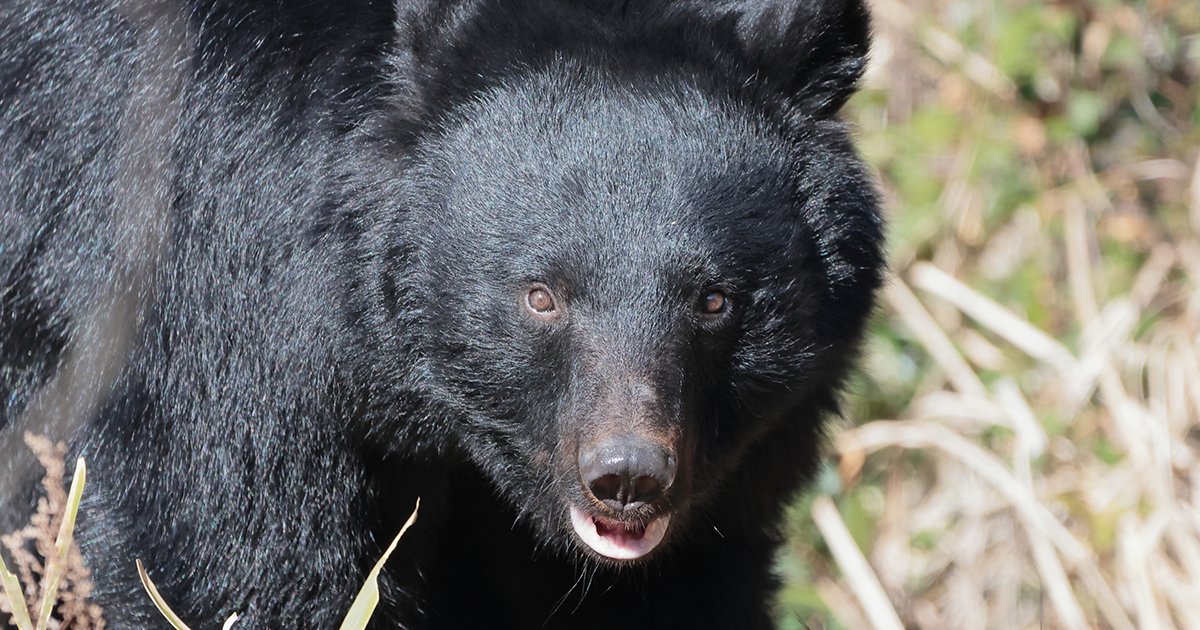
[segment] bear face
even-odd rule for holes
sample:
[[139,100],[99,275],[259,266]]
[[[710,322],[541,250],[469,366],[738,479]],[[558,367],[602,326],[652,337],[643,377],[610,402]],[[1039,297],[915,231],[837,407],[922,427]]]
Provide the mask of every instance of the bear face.
[[660,62],[609,43],[602,56],[549,55],[544,62],[495,72],[504,79],[469,87],[405,150],[413,157],[393,185],[406,208],[385,200],[377,211],[396,213],[388,236],[377,247],[402,254],[404,265],[383,263],[382,277],[368,280],[407,300],[390,310],[418,315],[405,321],[380,319],[419,356],[418,394],[452,418],[452,442],[464,449],[525,520],[537,527],[544,545],[614,563],[641,561],[686,529],[693,508],[710,500],[750,446],[784,422],[817,425],[847,365],[878,284],[880,225],[872,184],[854,155],[841,123],[776,99],[772,107],[750,108],[725,79]]

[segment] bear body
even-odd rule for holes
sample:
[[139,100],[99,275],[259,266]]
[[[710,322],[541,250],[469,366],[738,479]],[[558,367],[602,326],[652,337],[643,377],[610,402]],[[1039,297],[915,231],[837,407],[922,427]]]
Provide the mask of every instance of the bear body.
[[[882,228],[872,185],[836,115],[863,70],[869,24],[859,0],[572,2],[421,0],[296,3],[279,0],[21,0],[0,6],[0,448],[11,450],[24,430],[68,440],[90,467],[78,536],[111,628],[145,628],[163,623],[138,582],[133,561],[142,559],[166,600],[192,627],[215,627],[236,611],[240,628],[335,626],[370,568],[420,497],[420,516],[384,570],[378,628],[770,627],[774,558],[783,508],[816,466],[822,426],[852,361],[880,279]],[[36,479],[11,460],[0,509],[15,511]]]

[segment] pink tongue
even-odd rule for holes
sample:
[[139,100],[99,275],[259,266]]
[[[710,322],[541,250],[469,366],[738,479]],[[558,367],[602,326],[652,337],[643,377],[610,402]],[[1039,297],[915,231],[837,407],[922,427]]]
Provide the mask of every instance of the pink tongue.
[[643,527],[629,528],[618,522],[589,516],[571,505],[569,512],[573,527],[578,536],[591,548],[602,556],[620,560],[630,560],[644,556],[656,547],[662,540],[665,535],[670,519],[669,515],[660,516]]
[[640,540],[644,535],[646,531],[646,526],[639,526],[627,527],[619,523],[608,523],[598,520],[593,519],[597,533],[604,538],[620,540]]

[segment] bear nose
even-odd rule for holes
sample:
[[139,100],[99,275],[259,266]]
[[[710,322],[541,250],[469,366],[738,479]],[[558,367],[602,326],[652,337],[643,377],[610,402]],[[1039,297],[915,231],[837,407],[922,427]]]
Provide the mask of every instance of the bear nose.
[[657,500],[663,496],[673,483],[676,471],[676,458],[673,453],[654,442],[633,436],[625,436],[605,441],[580,452],[579,467],[585,485],[594,497],[617,512],[635,508]]

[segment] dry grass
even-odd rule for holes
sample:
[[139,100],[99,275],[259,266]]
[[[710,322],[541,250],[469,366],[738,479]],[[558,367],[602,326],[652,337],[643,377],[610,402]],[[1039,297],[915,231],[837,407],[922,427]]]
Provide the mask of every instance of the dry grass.
[[[27,526],[9,534],[0,535],[0,543],[11,559],[15,575],[24,591],[24,605],[18,604],[21,614],[18,619],[27,614],[37,621],[37,628],[70,628],[78,630],[102,630],[105,626],[102,608],[88,601],[93,587],[90,572],[72,535],[74,528],[74,513],[67,506],[78,507],[79,494],[69,495],[65,485],[66,473],[65,459],[67,448],[62,442],[56,444],[45,438],[24,434],[25,441],[45,470],[42,482],[43,496],[38,499],[36,509]],[[14,602],[8,599],[7,589],[0,589],[0,612],[12,616]],[[8,622],[16,625],[15,619]]]
[[[898,276],[886,299],[897,324],[908,327],[945,373],[945,384],[915,396],[900,419],[870,422],[837,434],[837,449],[845,460],[871,463],[884,451],[917,451],[924,456],[915,466],[925,474],[914,475],[908,466],[889,471],[879,533],[869,546],[878,577],[838,554],[837,561],[848,578],[840,585],[872,608],[885,606],[876,595],[878,579],[908,620],[923,627],[1022,627],[1049,622],[1055,627],[1200,628],[1200,468],[1196,441],[1200,416],[1200,268],[1196,265],[1200,242],[1189,238],[1180,244],[1162,244],[1142,267],[1131,292],[1106,299],[1095,313],[1077,312],[1083,333],[1074,352],[1016,315],[926,263],[913,265],[907,276],[934,303],[952,305],[969,316],[941,326]],[[984,384],[952,342],[981,332],[1008,341],[1007,352],[1023,352],[1037,361],[1025,376],[1038,384],[1023,388],[1004,375]],[[1060,418],[1066,425],[1060,435],[1049,436],[1038,418]],[[929,531],[937,532],[936,545],[923,551],[910,542]],[[1079,448],[1074,437],[1086,444],[1108,443],[1113,451],[1102,455]],[[1149,309],[1157,310],[1156,323],[1137,337],[1134,325],[1150,316]],[[817,523],[827,538],[840,522],[826,514]],[[1096,296],[1062,296],[1080,304]],[[851,483],[859,470],[842,468]],[[1069,264],[1089,265],[1085,256]]]
[[[869,159],[879,166],[896,228],[894,272],[869,349],[869,370],[848,403],[854,426],[835,431],[837,466],[794,514],[794,543],[781,565],[794,579],[783,599],[784,626],[971,628],[1200,628],[1200,164],[1200,96],[1200,5],[1151,1],[1137,6],[1072,2],[1049,6],[1022,3],[876,0],[879,42],[873,84],[854,106]],[[1030,49],[1004,52],[1014,36]]]

